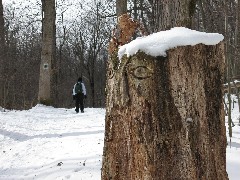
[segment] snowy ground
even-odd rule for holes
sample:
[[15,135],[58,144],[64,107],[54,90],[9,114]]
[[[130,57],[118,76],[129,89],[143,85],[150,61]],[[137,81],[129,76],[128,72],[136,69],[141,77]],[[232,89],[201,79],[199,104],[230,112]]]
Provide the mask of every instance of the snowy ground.
[[[102,155],[104,132],[104,125],[105,109],[93,109],[87,108],[85,114],[75,114],[74,109],[59,109],[39,105],[27,111],[14,111],[0,112],[0,180],[18,180],[22,179],[55,180],[69,179],[74,180],[100,180]],[[233,136],[231,146],[227,146],[227,169],[230,180],[240,180],[240,126],[238,126],[238,114],[236,104],[233,113],[233,119],[235,123],[235,127],[233,127]]]
[[230,180],[239,180],[240,178],[240,125],[239,123],[240,115],[238,111],[238,109],[237,100],[235,96],[233,98],[235,102],[234,104],[234,108],[232,111],[232,119],[235,125],[236,126],[232,127],[233,134],[231,140],[231,147],[230,144],[230,139],[228,133],[228,128],[227,119],[227,115],[226,118],[226,126],[228,143],[227,150],[227,156],[226,154],[227,160],[227,170],[229,177]]
[[33,179],[46,180],[64,179],[79,180],[94,180],[101,179],[101,170],[102,153],[104,133],[104,123],[105,109],[93,109],[87,108],[85,113],[76,114],[73,109],[56,109],[52,107],[47,107],[39,105],[28,111],[16,111],[0,112],[0,179],[3,180]]

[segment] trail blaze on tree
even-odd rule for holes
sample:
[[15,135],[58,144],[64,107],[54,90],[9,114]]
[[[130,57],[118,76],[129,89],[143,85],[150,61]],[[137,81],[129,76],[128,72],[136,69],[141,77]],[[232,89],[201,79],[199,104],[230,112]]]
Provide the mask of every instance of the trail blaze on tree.
[[51,84],[53,73],[53,69],[55,64],[54,57],[55,59],[56,38],[56,32],[55,21],[56,17],[55,6],[55,0],[42,0],[42,9],[43,15],[42,30],[42,43],[41,62],[40,69],[39,90],[38,99],[41,103],[48,104],[52,104],[51,93],[51,91],[53,91]]
[[228,179],[226,171],[226,139],[224,117],[224,111],[222,103],[222,89],[224,65],[224,45],[221,43],[215,46],[208,46],[201,44],[194,46],[188,46],[172,49],[167,52],[167,57],[153,57],[142,52],[140,52],[130,57],[124,55],[120,63],[115,50],[111,55],[108,62],[106,117],[105,140],[103,156],[102,180],[124,180],[128,179],[135,180],[156,180],[177,179],[185,180],[214,179],[223,180]]

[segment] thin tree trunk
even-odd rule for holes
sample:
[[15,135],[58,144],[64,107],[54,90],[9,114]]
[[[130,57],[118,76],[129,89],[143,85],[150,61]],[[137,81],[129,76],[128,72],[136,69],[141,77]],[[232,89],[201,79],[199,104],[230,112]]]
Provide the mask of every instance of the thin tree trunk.
[[225,96],[223,99],[224,106],[226,110],[225,113],[226,116],[228,116],[228,107],[225,101]]
[[231,85],[230,83],[231,79],[230,75],[231,77],[231,58],[230,60],[228,49],[229,51],[229,41],[228,22],[228,5],[227,0],[224,1],[225,7],[225,50],[227,66],[227,75],[228,91],[228,104],[229,102],[228,109],[228,125],[230,141],[231,141],[232,133],[232,126],[231,121],[232,123],[231,114],[231,102],[232,104],[231,95]]
[[237,98],[238,104],[238,110],[240,113],[240,102],[239,91],[237,86],[233,78],[232,80],[233,84],[235,88]]

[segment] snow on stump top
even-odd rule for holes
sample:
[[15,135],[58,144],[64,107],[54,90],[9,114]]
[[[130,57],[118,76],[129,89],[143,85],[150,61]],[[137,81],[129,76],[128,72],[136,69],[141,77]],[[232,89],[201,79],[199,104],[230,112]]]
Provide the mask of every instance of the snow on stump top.
[[142,51],[147,54],[155,57],[160,56],[167,56],[166,51],[173,48],[180,46],[185,46],[189,45],[193,46],[199,44],[211,45],[215,45],[222,41],[225,37],[221,34],[217,33],[211,33],[201,32],[183,27],[176,27],[169,30],[151,34],[151,35],[140,37],[134,40],[129,43],[124,45],[119,48],[118,55],[118,56],[120,60],[125,53],[128,57],[133,55],[137,53],[138,51]]

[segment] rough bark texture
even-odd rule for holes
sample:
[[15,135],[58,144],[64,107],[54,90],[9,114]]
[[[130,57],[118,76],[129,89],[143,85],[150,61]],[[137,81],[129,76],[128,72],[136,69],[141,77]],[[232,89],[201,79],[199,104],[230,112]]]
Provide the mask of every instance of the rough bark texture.
[[222,99],[222,81],[224,66],[223,44],[215,46],[209,46],[201,45],[181,47],[168,51],[168,56],[155,58],[140,52],[133,56],[128,58],[124,56],[119,64],[117,57],[112,56],[109,61],[108,68],[105,141],[103,157],[102,180],[171,180],[175,179],[190,180],[209,180],[214,179],[223,180],[228,179],[226,171],[226,140],[224,118],[224,113]]
[[116,0],[116,11],[117,17],[118,17],[123,14],[126,14],[127,12],[127,0]]
[[4,24],[3,9],[2,0],[0,0],[0,106],[3,106],[3,102],[4,94],[3,96],[4,88],[4,72],[5,56],[5,46],[4,29]]
[[236,51],[235,58],[236,56],[235,62],[236,60],[235,64],[237,65],[234,65],[238,68],[236,68],[237,70],[235,72],[235,76],[236,76],[240,77],[240,0],[238,0],[237,3],[237,7],[236,14],[237,12],[236,25],[236,32],[235,30],[236,37],[235,35],[236,42],[235,40]]
[[160,1],[158,0],[154,0],[149,3],[153,6],[153,12],[155,12],[156,24],[155,22],[154,26],[159,26],[155,28],[157,31],[162,30],[167,30],[173,27],[183,26],[186,27],[190,28],[192,24],[192,18],[194,14],[196,4],[196,0],[173,0],[175,1],[169,0],[164,0]]
[[53,72],[52,69],[52,64],[54,61],[55,56],[56,40],[55,35],[56,37],[55,18],[56,20],[55,4],[55,0],[42,0],[43,21],[42,24],[42,44],[41,61],[40,70],[39,89],[38,100],[43,103],[50,103],[51,99],[51,77]]

